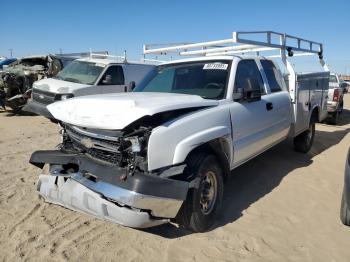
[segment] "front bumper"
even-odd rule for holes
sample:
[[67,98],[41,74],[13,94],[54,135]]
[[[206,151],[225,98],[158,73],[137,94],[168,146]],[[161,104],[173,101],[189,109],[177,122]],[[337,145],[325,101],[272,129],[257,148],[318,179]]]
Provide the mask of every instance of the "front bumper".
[[47,105],[39,103],[35,101],[31,100],[32,101],[28,101],[26,105],[24,106],[22,110],[39,115],[46,117],[50,119],[54,119],[54,118],[50,112],[48,110],[46,106],[48,106]]
[[[58,177],[45,175],[39,175],[38,188],[39,193],[47,202],[63,206],[70,209],[88,214],[108,221],[126,226],[138,228],[145,228],[162,224],[168,222],[168,219],[158,219],[152,218],[146,211],[132,209],[128,207],[122,206],[107,200],[97,193],[89,189],[78,182],[71,178]],[[128,199],[132,199],[132,195],[129,195]]]
[[[44,164],[48,164],[52,165],[52,175],[43,175],[39,177],[38,189],[41,195],[49,202],[59,204],[69,208],[91,214],[114,222],[132,227],[144,227],[165,221],[176,216],[183,202],[186,198],[190,183],[171,179],[162,178],[154,174],[146,174],[139,171],[132,176],[128,176],[126,180],[119,179],[125,174],[126,170],[118,167],[104,164],[89,157],[82,154],[70,154],[56,150],[50,151],[38,151],[33,153],[29,162],[41,168]],[[105,213],[92,212],[97,208],[88,208],[87,199],[89,195],[92,195],[96,206],[103,209],[107,202],[110,209],[114,206],[114,214],[118,214],[118,217],[106,217]],[[59,171],[67,164],[74,164],[79,166],[79,171],[69,174]],[[131,223],[128,224],[129,219],[123,220],[119,217],[126,213],[130,216],[135,213],[135,218],[137,222],[141,213],[144,213],[142,221],[137,223],[130,219]],[[56,179],[61,182],[55,184]],[[46,185],[42,183],[46,181]]]

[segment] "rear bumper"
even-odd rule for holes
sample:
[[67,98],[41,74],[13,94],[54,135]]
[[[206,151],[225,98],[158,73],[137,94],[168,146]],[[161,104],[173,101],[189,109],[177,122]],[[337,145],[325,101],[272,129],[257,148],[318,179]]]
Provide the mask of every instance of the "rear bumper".
[[[39,180],[40,188],[43,187],[42,181],[50,180],[51,184],[44,187],[49,189],[39,189],[40,194],[49,202],[57,203],[64,206],[87,213],[93,213],[85,209],[85,198],[81,192],[81,196],[77,196],[78,193],[71,195],[63,182],[62,187],[52,185],[52,181],[66,179],[69,184],[73,184],[80,188],[80,186],[84,187],[84,192],[90,192],[97,199],[96,193],[99,197],[97,201],[99,206],[106,201],[111,205],[117,207],[122,207],[137,213],[143,212],[148,215],[149,219],[162,218],[174,218],[177,214],[183,202],[186,198],[190,183],[171,179],[162,178],[153,173],[149,175],[139,171],[132,176],[127,176],[126,180],[119,179],[127,172],[124,168],[103,164],[81,154],[70,154],[56,150],[50,151],[38,151],[33,153],[29,162],[41,168],[45,164],[51,164],[51,176],[41,176]],[[78,165],[79,171],[75,173],[68,174],[64,174],[62,165],[73,164]],[[80,200],[78,207],[71,204],[72,200],[63,201],[66,197]],[[50,191],[54,192],[56,186],[62,192],[55,197],[50,193],[43,193]],[[119,219],[115,219],[114,222],[127,225],[133,227],[137,227],[131,224],[120,223]],[[104,215],[94,213],[94,215],[104,219]]]
[[46,106],[46,105],[36,102],[32,100],[30,101],[28,101],[26,105],[23,108],[23,110],[28,112],[32,113],[46,117],[50,119],[54,119],[54,118],[50,112],[48,110]]
[[327,111],[330,113],[336,112],[338,110],[339,102],[327,101]]
[[[100,195],[71,178],[58,177],[45,175],[39,175],[38,188],[39,193],[45,200],[47,202],[63,206],[70,209],[88,214],[108,221],[126,226],[137,228],[145,228],[162,224],[168,222],[168,219],[156,219],[151,217],[148,212],[140,210],[132,209],[130,207],[122,206],[107,200]],[[129,194],[128,199],[132,199],[132,195]]]

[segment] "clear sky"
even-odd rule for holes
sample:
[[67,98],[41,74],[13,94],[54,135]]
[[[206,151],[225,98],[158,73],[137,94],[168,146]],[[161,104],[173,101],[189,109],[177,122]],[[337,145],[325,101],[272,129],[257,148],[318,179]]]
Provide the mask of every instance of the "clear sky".
[[138,57],[142,52],[142,43],[194,42],[228,38],[232,31],[255,30],[272,30],[280,32],[284,32],[324,43],[326,61],[334,71],[350,74],[350,0],[335,0],[331,1],[321,0],[298,0],[292,1],[262,0],[236,1],[232,0],[198,1],[183,0],[141,1],[132,0],[126,1],[111,0],[85,1],[64,0],[56,1],[39,1],[0,0],[1,31],[0,36],[0,55],[9,56],[9,49],[13,49],[13,55],[19,57],[30,54],[58,53],[61,48],[65,52],[75,52],[88,51],[90,47],[94,50],[107,50],[114,54],[121,54],[126,49],[129,56]]

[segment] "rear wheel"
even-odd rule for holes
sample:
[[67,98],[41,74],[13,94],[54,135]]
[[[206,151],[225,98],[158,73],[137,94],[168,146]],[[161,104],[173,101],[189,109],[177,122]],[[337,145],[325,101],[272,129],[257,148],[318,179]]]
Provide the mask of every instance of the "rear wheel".
[[346,201],[344,192],[343,191],[341,203],[340,216],[341,221],[344,225],[349,226],[350,226],[350,210],[348,205]]
[[176,219],[179,224],[195,232],[204,232],[210,229],[214,224],[220,213],[223,196],[223,183],[222,170],[215,156],[210,154],[209,155],[200,153],[200,154],[190,158],[187,162],[188,168],[187,172],[191,172],[198,181],[197,186],[189,190],[187,197],[182,206]]
[[311,121],[308,129],[294,138],[294,149],[299,152],[306,153],[311,149],[313,143],[315,132],[315,123],[312,121]]

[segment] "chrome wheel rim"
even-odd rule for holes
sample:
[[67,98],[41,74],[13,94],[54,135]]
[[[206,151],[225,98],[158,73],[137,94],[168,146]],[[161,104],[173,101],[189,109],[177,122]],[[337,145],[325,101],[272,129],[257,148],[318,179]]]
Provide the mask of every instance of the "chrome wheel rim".
[[200,204],[201,210],[204,215],[207,215],[211,213],[214,208],[217,196],[217,180],[215,175],[213,171],[208,171],[204,176],[201,183],[201,191]]

